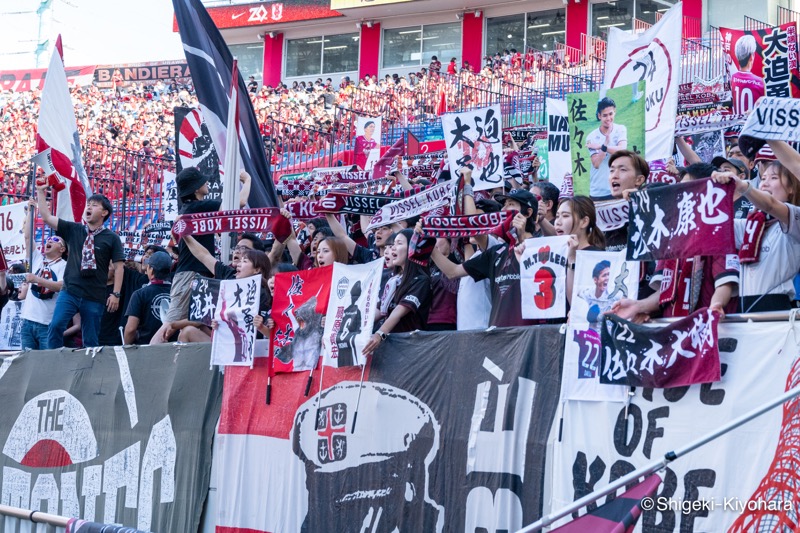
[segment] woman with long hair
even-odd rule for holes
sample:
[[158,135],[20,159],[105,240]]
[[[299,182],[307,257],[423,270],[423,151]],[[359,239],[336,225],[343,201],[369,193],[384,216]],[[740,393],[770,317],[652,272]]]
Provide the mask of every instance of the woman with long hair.
[[[735,239],[739,252],[740,269],[739,282],[739,312],[760,312],[792,309],[795,296],[793,280],[798,270],[798,257],[800,253],[800,180],[781,162],[776,161],[767,165],[758,189],[754,189],[750,181],[740,180],[733,172],[714,172],[711,179],[719,183],[735,182],[735,191],[748,199],[755,206],[746,219],[734,220]],[[780,158],[782,154],[776,149],[776,154]]]
[[322,239],[317,246],[316,257],[317,266],[322,267],[331,265],[335,262],[346,264],[350,261],[346,243],[344,239],[337,237],[331,237],[329,236]]
[[371,354],[390,332],[406,332],[424,328],[431,302],[431,294],[430,281],[427,268],[409,258],[409,244],[414,234],[414,230],[407,228],[396,234],[392,248],[391,257],[393,266],[401,270],[400,280],[388,305],[388,315],[383,323],[370,339],[363,351],[364,354]]

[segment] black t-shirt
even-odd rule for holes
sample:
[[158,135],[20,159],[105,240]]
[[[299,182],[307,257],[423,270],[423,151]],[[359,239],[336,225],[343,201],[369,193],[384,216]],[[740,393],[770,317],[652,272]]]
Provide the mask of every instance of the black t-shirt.
[[126,266],[123,270],[123,280],[121,288],[121,298],[119,303],[120,315],[120,321],[119,326],[125,327],[126,323],[126,319],[124,312],[128,307],[131,298],[134,292],[144,286],[148,283],[148,278],[146,274],[137,271]]
[[134,316],[139,319],[137,344],[148,344],[154,335],[162,325],[161,316],[161,309],[164,301],[169,303],[171,285],[164,283],[158,284],[149,284],[135,291],[130,299],[130,303],[125,313],[126,322],[128,316]]
[[619,251],[627,249],[628,233],[628,223],[620,228],[618,228],[604,233],[606,244],[606,251]]
[[522,311],[520,277],[520,266],[512,249],[505,243],[501,243],[490,248],[479,255],[463,263],[464,268],[468,275],[477,281],[489,278],[492,301],[492,306],[489,323],[490,326],[504,327],[536,325],[539,321],[522,318]]
[[226,265],[220,261],[215,262],[214,275],[214,279],[221,280],[228,280],[235,279],[236,273],[236,269],[228,265]]
[[379,250],[375,247],[365,247],[356,243],[352,256],[352,264],[366,264],[376,260],[379,256]]
[[[401,293],[397,293],[388,307],[389,316],[398,305],[407,307],[411,312],[403,316],[397,325],[393,328],[392,332],[399,333],[425,329],[432,299],[431,294],[430,279],[427,274],[421,273],[412,279],[407,288]],[[400,286],[397,291],[401,291]]]
[[123,249],[119,236],[107,228],[94,236],[95,259],[97,267],[91,276],[85,277],[81,276],[81,261],[83,245],[88,234],[86,226],[64,220],[59,219],[56,233],[65,240],[70,251],[64,276],[64,290],[76,297],[83,298],[97,302],[105,303],[107,299],[106,285],[108,280],[108,272],[110,263],[124,261]]
[[[211,277],[212,273],[192,254],[185,242],[181,240],[178,246],[178,260],[176,269],[176,273],[187,271],[196,272],[206,277]],[[181,210],[181,214],[186,214],[205,213],[219,211],[221,206],[221,202],[214,200],[200,200],[184,204]],[[212,233],[208,235],[198,235],[194,237],[197,242],[213,255],[215,252],[215,237]]]
[[[116,346],[122,344],[122,337],[119,329],[122,319],[124,309],[120,304],[115,312],[110,313],[105,309],[101,319],[100,329],[98,333],[98,341],[100,346]],[[106,299],[113,291],[113,285],[106,285]]]

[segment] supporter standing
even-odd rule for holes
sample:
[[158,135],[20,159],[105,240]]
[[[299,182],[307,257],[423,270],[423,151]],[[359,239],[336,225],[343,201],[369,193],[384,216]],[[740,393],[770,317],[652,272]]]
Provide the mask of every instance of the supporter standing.
[[[84,225],[57,218],[51,214],[46,199],[46,191],[50,185],[37,185],[37,200],[41,218],[47,225],[56,230],[56,235],[62,238],[73,253],[68,256],[64,274],[64,285],[58,296],[52,321],[48,330],[48,349],[63,347],[63,336],[69,322],[76,313],[80,313],[83,345],[89,347],[97,346],[101,320],[104,310],[113,313],[119,306],[123,269],[124,254],[119,236],[103,226],[112,214],[111,202],[103,195],[94,194],[87,199],[83,217]],[[112,293],[107,296],[106,283],[112,263],[116,275]]]
[[162,310],[168,308],[169,302],[170,284],[168,280],[172,264],[170,256],[164,252],[156,252],[150,257],[145,269],[149,284],[133,292],[128,308],[125,312],[126,320],[124,331],[125,344],[148,344],[154,335],[162,327]]

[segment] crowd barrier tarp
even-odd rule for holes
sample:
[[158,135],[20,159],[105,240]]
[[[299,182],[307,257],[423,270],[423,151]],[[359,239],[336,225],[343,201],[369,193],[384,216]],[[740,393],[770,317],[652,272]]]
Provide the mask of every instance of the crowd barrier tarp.
[[267,369],[265,358],[256,358],[255,369],[226,368],[223,406],[215,452],[220,474],[217,490],[217,532],[376,531],[514,531],[542,516],[547,441],[557,406],[563,336],[556,325],[532,328],[506,328],[483,332],[395,334],[382,344],[371,360],[359,397],[359,367],[325,368],[322,389],[318,397],[320,371],[315,371],[309,396],[304,395],[308,373],[277,374],[271,381],[271,404],[266,405]]
[[[635,389],[630,406],[617,402],[566,401],[560,415],[564,432],[553,436],[555,450],[552,456],[553,481],[551,511],[557,510],[679,447],[711,432],[744,413],[782,394],[798,350],[789,323],[722,323],[719,328],[719,345],[722,374],[722,382],[666,389]],[[664,482],[658,489],[655,509],[645,510],[636,531],[725,531],[734,521],[763,478],[767,478],[782,426],[782,409],[776,409],[671,464],[662,474]]]
[[218,372],[209,370],[209,345],[175,346],[116,349],[106,347],[95,354],[84,350],[40,351],[5,358],[0,365],[0,464],[2,471],[0,490],[2,504],[91,521],[120,524],[147,531],[197,531],[209,486],[212,438],[221,403],[222,379]]

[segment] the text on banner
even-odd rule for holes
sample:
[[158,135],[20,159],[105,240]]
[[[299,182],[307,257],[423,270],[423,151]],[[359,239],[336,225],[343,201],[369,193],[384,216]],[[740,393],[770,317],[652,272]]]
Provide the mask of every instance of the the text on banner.
[[452,171],[466,166],[471,169],[475,191],[491,189],[502,185],[503,175],[502,118],[500,104],[490,107],[458,113],[446,114],[442,116],[442,125],[447,146],[448,159]]

